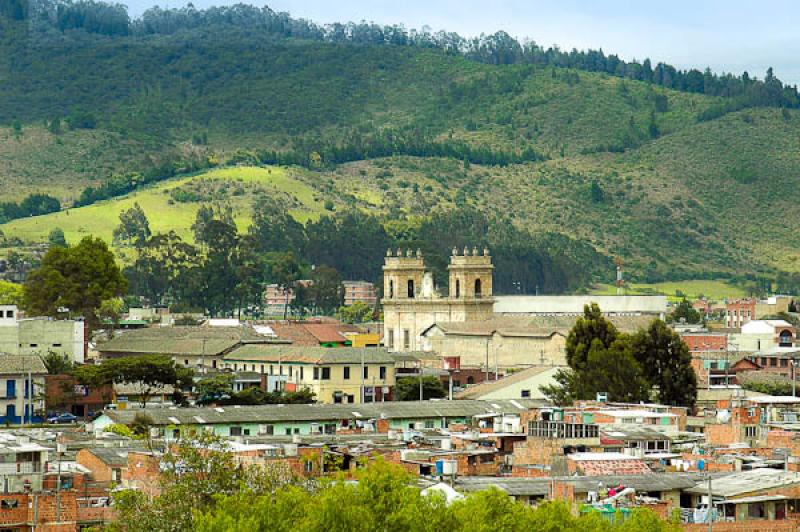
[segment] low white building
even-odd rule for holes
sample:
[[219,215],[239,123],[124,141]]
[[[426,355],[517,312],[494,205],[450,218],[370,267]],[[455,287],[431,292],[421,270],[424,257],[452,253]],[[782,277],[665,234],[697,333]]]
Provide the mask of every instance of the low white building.
[[794,348],[796,337],[796,330],[794,326],[783,320],[752,320],[742,325],[740,334],[732,334],[729,343],[734,350],[748,352],[773,351],[777,348]]

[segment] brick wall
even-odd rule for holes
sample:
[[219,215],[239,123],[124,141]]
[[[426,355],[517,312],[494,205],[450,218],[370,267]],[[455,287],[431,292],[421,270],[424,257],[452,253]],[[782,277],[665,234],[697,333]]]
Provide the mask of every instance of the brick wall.
[[78,451],[76,458],[76,462],[90,470],[94,480],[102,482],[109,482],[113,480],[113,469],[92,453],[90,449],[85,448]]
[[122,478],[125,483],[140,490],[149,495],[157,495],[160,491],[159,483],[160,479],[160,458],[149,453],[143,452],[134,452],[132,451],[128,453],[128,466],[123,470]]
[[528,438],[526,441],[515,444],[513,454],[513,464],[549,465],[553,456],[559,454],[563,454],[562,448],[555,439],[537,438]]

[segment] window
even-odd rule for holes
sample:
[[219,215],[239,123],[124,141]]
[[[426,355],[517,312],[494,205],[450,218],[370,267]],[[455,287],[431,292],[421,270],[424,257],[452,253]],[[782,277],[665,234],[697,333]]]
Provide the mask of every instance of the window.
[[301,366],[299,370],[300,376],[300,380],[303,380],[304,378],[304,368],[302,367]]
[[395,348],[394,341],[394,330],[388,330],[387,333],[387,347],[391,349]]
[[746,426],[745,429],[745,437],[748,438],[756,438],[757,436],[757,426]]
[[291,435],[292,433],[292,429],[290,428],[286,428],[285,430],[285,434],[287,435]]
[[381,380],[385,380],[386,378],[386,368],[385,366],[381,366],[379,369],[379,377]]
[[467,379],[466,383],[469,385],[471,385],[475,383],[475,380],[473,376],[468,376]]
[[410,298],[414,298],[415,296],[415,292],[414,281],[413,279],[409,279],[407,283],[407,297]]
[[321,379],[324,380],[330,380],[330,367],[322,367],[321,370]]
[[476,279],[474,285],[474,289],[476,299],[481,297],[481,281],[480,279]]
[[350,378],[350,367],[348,366],[344,366],[343,369],[343,379],[345,380],[349,380]]
[[9,318],[13,318],[14,316],[14,311],[12,310],[8,310],[6,313],[6,317]]
[[318,380],[319,378],[319,369],[318,367],[314,367],[313,370],[313,378],[314,380]]
[[393,280],[390,280],[389,283],[389,298],[393,298],[394,296],[394,285]]
[[269,368],[269,373],[270,375],[274,375],[274,369],[273,365],[270,365]]
[[456,298],[460,298],[460,280],[457,279],[456,281],[455,292],[455,296]]
[[369,368],[368,366],[364,366],[363,369],[363,377],[364,379],[368,379],[369,377]]
[[775,358],[770,358],[769,361],[769,365],[772,366],[777,366],[777,359]]
[[304,471],[307,473],[312,473],[313,471],[313,461],[311,460],[306,460],[304,464]]
[[403,332],[403,343],[404,349],[409,350],[410,348],[410,332],[408,329],[404,329]]
[[780,366],[783,367],[788,367],[788,359],[781,359],[780,362]]
[[188,366],[189,365],[189,361],[190,360],[186,359],[184,361],[185,366]]
[[216,360],[212,360],[212,368],[216,369],[217,367],[217,362]]
[[55,343],[51,345],[54,347],[62,347],[62,344],[60,343]]
[[31,343],[30,346],[31,347],[33,348],[38,347],[38,344]]
[[242,434],[242,428],[240,427],[230,427],[229,431],[229,435],[232,436],[241,436]]
[[293,375],[293,368],[292,366],[288,366],[288,376],[291,378]]
[[19,504],[19,501],[15,499],[2,499],[0,502],[0,508],[4,510],[13,509],[18,508]]
[[428,420],[425,420],[425,428],[428,429],[433,429],[434,427],[434,420],[430,419],[426,419]]
[[334,404],[341,404],[343,399],[343,393],[340,391],[335,391],[333,394],[333,400]]
[[256,371],[256,366],[257,365],[253,364],[251,366],[251,371],[254,372]]
[[530,398],[531,394],[530,390],[526,389],[522,390],[521,391],[521,398]]
[[784,347],[791,347],[793,342],[792,332],[788,330],[782,330],[779,335],[779,346]]
[[260,370],[261,374],[264,374],[265,370],[265,366],[262,364],[261,363]]
[[763,503],[748,503],[748,519],[764,519],[766,516],[765,508],[765,504]]

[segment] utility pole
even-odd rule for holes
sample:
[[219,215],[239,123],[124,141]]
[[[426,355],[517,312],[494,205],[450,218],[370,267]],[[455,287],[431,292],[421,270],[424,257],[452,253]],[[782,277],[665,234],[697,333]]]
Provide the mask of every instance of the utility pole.
[[60,497],[61,485],[61,447],[63,444],[59,441],[61,437],[61,433],[57,433],[56,444],[57,468],[56,498],[56,522],[59,523],[61,522],[61,501]]
[[364,375],[365,371],[365,366],[364,351],[362,348],[361,351],[361,404],[365,403],[365,379]]
[[707,512],[708,520],[708,528],[709,532],[713,532],[713,517],[712,510],[713,506],[712,501],[712,480],[711,475],[712,474],[708,473],[708,514]]
[[485,355],[486,359],[485,364],[486,362],[485,371],[485,380],[487,383],[490,379],[489,378],[489,340],[487,336],[485,344]]

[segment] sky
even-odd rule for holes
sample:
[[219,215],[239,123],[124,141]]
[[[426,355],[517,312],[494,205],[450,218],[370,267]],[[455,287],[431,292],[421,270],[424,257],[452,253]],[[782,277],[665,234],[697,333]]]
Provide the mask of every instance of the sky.
[[[402,24],[409,28],[428,26],[435,31],[442,29],[472,36],[503,30],[518,38],[529,38],[544,46],[557,45],[563,49],[602,49],[607,53],[616,53],[625,60],[650,58],[654,63],[661,61],[682,68],[710,68],[716,72],[750,73],[762,79],[768,66],[774,67],[776,75],[787,83],[800,84],[800,60],[797,56],[800,40],[796,21],[800,11],[800,3],[787,0],[661,0],[492,0],[268,0],[194,0],[195,7],[199,8],[243,2],[288,12],[294,17],[305,18],[321,24],[364,20],[384,24]],[[182,7],[186,0],[123,0],[134,18],[153,5],[164,7]]]

